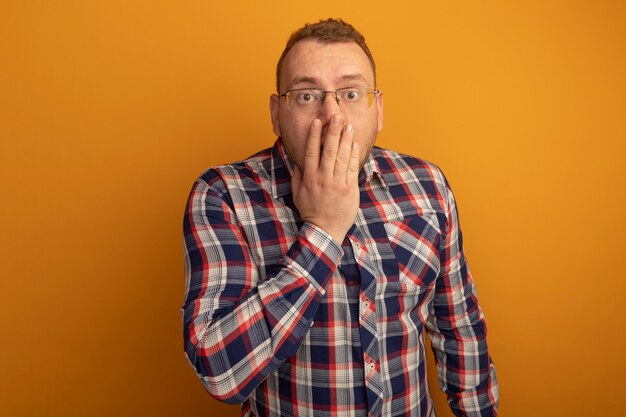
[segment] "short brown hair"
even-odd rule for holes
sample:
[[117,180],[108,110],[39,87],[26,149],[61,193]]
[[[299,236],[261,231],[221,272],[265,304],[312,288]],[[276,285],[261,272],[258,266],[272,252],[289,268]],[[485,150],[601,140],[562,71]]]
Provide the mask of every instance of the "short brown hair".
[[280,79],[283,63],[286,56],[291,49],[297,42],[307,39],[313,39],[326,44],[345,42],[354,42],[360,46],[369,59],[374,75],[374,83],[376,79],[376,71],[374,59],[365,41],[364,36],[360,33],[351,25],[340,19],[329,18],[312,24],[308,23],[304,26],[292,33],[278,62],[276,72],[276,82],[277,92],[280,92]]

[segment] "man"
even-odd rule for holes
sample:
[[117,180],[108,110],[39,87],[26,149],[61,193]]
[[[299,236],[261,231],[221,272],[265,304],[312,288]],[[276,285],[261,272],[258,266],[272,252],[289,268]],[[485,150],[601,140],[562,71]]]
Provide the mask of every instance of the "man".
[[376,89],[374,60],[363,38],[349,23],[331,19],[302,27],[291,36],[277,66],[277,93],[270,97],[271,122],[278,139],[273,148],[264,150],[244,161],[207,170],[193,185],[184,220],[187,289],[183,311],[186,354],[208,391],[218,400],[242,404],[243,416],[435,416],[426,381],[424,330],[429,332],[437,361],[441,388],[447,393],[452,411],[459,416],[496,416],[498,391],[494,368],[487,351],[485,322],[464,256],[454,197],[443,174],[431,163],[372,146],[383,125],[383,93]]

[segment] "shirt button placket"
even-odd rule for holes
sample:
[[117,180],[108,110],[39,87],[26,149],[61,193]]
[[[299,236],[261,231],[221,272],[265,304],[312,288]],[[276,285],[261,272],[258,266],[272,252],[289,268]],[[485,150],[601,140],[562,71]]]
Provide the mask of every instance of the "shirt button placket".
[[355,260],[358,262],[361,256],[362,250],[363,252],[363,247],[361,243],[355,238],[351,238],[352,249],[353,249]]

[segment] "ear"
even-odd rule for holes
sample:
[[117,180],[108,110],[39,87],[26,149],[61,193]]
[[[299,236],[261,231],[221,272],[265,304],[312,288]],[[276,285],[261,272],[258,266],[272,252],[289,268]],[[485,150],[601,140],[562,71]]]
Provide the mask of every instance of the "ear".
[[380,93],[376,95],[377,115],[377,131],[380,132],[382,131],[383,127],[384,112],[383,111],[383,93],[381,90]]
[[276,94],[272,94],[270,97],[270,111],[273,130],[274,134],[278,137],[282,136],[281,135],[280,131],[279,114],[279,105],[280,97]]

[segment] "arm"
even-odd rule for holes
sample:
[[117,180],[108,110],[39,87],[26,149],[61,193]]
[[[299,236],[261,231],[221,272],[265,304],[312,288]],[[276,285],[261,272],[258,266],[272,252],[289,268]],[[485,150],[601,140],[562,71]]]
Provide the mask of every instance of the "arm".
[[494,366],[488,354],[486,336],[487,331],[484,316],[478,302],[476,289],[463,253],[462,238],[458,220],[458,214],[454,197],[446,182],[446,214],[447,220],[440,247],[441,271],[437,280],[433,310],[427,324],[437,365],[440,388],[447,394],[450,407],[456,416],[469,416],[484,417],[497,415],[498,395],[498,386]]
[[200,179],[192,190],[184,220],[187,286],[184,313],[185,348],[188,358],[202,379],[207,390],[217,399],[231,403],[243,402],[261,382],[287,359],[295,354],[307,332],[323,296],[325,287],[342,256],[340,244],[355,218],[359,203],[358,178],[358,147],[352,145],[352,130],[348,125],[344,132],[341,119],[336,119],[329,128],[321,151],[322,123],[317,119],[311,126],[302,173],[297,169],[292,178],[294,202],[304,223],[284,258],[260,280],[245,238],[240,230],[233,205],[225,191],[218,192]]
[[185,347],[187,356],[201,378],[207,390],[217,399],[231,403],[242,403],[262,381],[297,350],[308,330],[327,283],[342,255],[340,247],[325,233],[309,223],[304,224],[296,240],[280,263],[258,284],[258,274],[246,242],[237,224],[236,215],[226,200],[217,194],[202,180],[198,180],[191,193],[184,220],[187,289],[183,311]]

